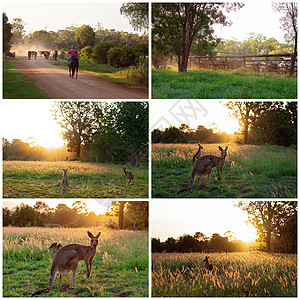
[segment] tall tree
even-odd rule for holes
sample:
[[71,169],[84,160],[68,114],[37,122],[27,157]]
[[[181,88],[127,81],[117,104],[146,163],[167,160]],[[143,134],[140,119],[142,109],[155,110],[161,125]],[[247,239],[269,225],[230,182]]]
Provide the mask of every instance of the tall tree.
[[111,203],[106,214],[112,216],[117,216],[119,219],[119,229],[124,229],[125,222],[124,219],[124,214],[127,206],[127,202],[125,201],[111,201]]
[[12,22],[12,32],[13,34],[12,43],[16,45],[22,44],[25,36],[26,35],[25,26],[26,25],[24,21],[20,18],[14,18]]
[[251,201],[247,202],[239,202],[237,206],[248,213],[248,219],[249,223],[253,225],[257,230],[258,235],[260,240],[266,242],[266,249],[269,253],[271,249],[271,236],[275,231],[279,232],[281,227],[283,227],[288,222],[290,218],[297,214],[297,201]]
[[213,24],[221,24],[225,26],[230,25],[230,23],[225,13],[243,7],[243,4],[239,3],[212,3],[201,2],[197,3],[152,3],[152,36],[154,49],[159,53],[172,53],[177,56],[178,64],[178,72],[186,72],[191,49],[194,42],[212,43],[217,40],[214,36]]
[[122,5],[120,9],[121,14],[126,16],[129,20],[130,25],[133,26],[134,30],[144,30],[148,31],[149,23],[149,4],[147,3],[135,3],[129,2],[122,4]]
[[241,102],[234,102],[230,101],[225,104],[231,112],[232,116],[233,116],[237,119],[238,119],[242,127],[242,130],[244,138],[244,144],[248,144],[249,141],[248,136],[251,121],[251,117],[252,117],[254,113],[254,109],[256,108],[258,104],[254,102],[247,102],[249,101]]
[[83,25],[77,29],[76,32],[75,39],[78,44],[80,48],[85,48],[83,47],[89,46],[93,47],[95,43],[95,34],[94,30],[91,26],[87,25]]
[[12,29],[12,25],[8,22],[8,18],[6,14],[7,13],[3,13],[3,26],[2,31],[3,29],[3,52],[5,52],[10,51],[11,45],[11,40],[13,36]]
[[67,142],[68,150],[76,152],[78,159],[80,159],[81,147],[83,145],[87,145],[91,142],[94,135],[98,126],[99,119],[97,119],[96,114],[100,107],[101,107],[101,103],[91,102],[56,102],[53,107],[52,112],[54,118],[61,127],[63,131],[62,136]]
[[282,18],[280,19],[281,25],[281,29],[284,31],[285,35],[285,40],[289,42],[294,44],[294,55],[292,56],[291,65],[290,75],[293,76],[295,67],[295,63],[297,55],[297,43],[298,37],[297,39],[298,31],[297,19],[298,13],[298,4],[294,2],[276,2],[272,4],[273,8],[273,10],[278,12],[284,14]]

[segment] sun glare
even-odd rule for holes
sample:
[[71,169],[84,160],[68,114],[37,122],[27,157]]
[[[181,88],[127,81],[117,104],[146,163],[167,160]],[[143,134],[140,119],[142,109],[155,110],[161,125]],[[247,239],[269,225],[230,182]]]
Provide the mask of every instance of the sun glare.
[[238,131],[239,127],[239,123],[236,119],[231,117],[227,117],[222,120],[223,121],[220,125],[220,129],[225,132],[229,134],[232,134]]

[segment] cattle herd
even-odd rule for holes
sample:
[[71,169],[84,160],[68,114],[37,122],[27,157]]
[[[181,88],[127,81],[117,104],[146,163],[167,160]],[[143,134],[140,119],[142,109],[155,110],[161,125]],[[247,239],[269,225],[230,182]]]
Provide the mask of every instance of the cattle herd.
[[[50,59],[48,58],[52,55],[54,60],[57,60],[58,55],[58,51],[39,51],[39,53],[41,57],[44,56],[45,58],[46,59]],[[38,54],[38,52],[37,51],[29,50],[27,52],[28,60],[30,60],[32,58],[36,59]]]

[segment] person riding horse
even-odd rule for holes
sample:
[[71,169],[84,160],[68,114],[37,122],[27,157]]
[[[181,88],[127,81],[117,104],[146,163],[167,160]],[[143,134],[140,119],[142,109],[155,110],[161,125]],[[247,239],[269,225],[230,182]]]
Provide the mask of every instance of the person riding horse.
[[68,67],[70,67],[69,62],[69,61],[73,55],[74,56],[78,59],[78,56],[79,54],[77,50],[75,45],[73,45],[71,49],[69,51],[70,56],[68,57],[67,62]]

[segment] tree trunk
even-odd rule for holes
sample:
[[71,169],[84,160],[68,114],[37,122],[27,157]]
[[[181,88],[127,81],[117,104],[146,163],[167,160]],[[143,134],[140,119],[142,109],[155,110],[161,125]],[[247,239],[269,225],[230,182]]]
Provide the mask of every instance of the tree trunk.
[[139,155],[139,151],[132,151],[131,154],[131,163],[133,166],[137,166],[138,168],[140,160]]
[[76,152],[78,160],[80,159],[81,147],[81,143],[77,143],[76,148]]
[[296,32],[295,37],[294,53],[291,60],[291,65],[290,76],[292,77],[294,73],[295,65],[295,63],[297,55],[297,34]]
[[125,201],[120,201],[119,212],[119,227],[120,229],[124,229],[124,211]]

